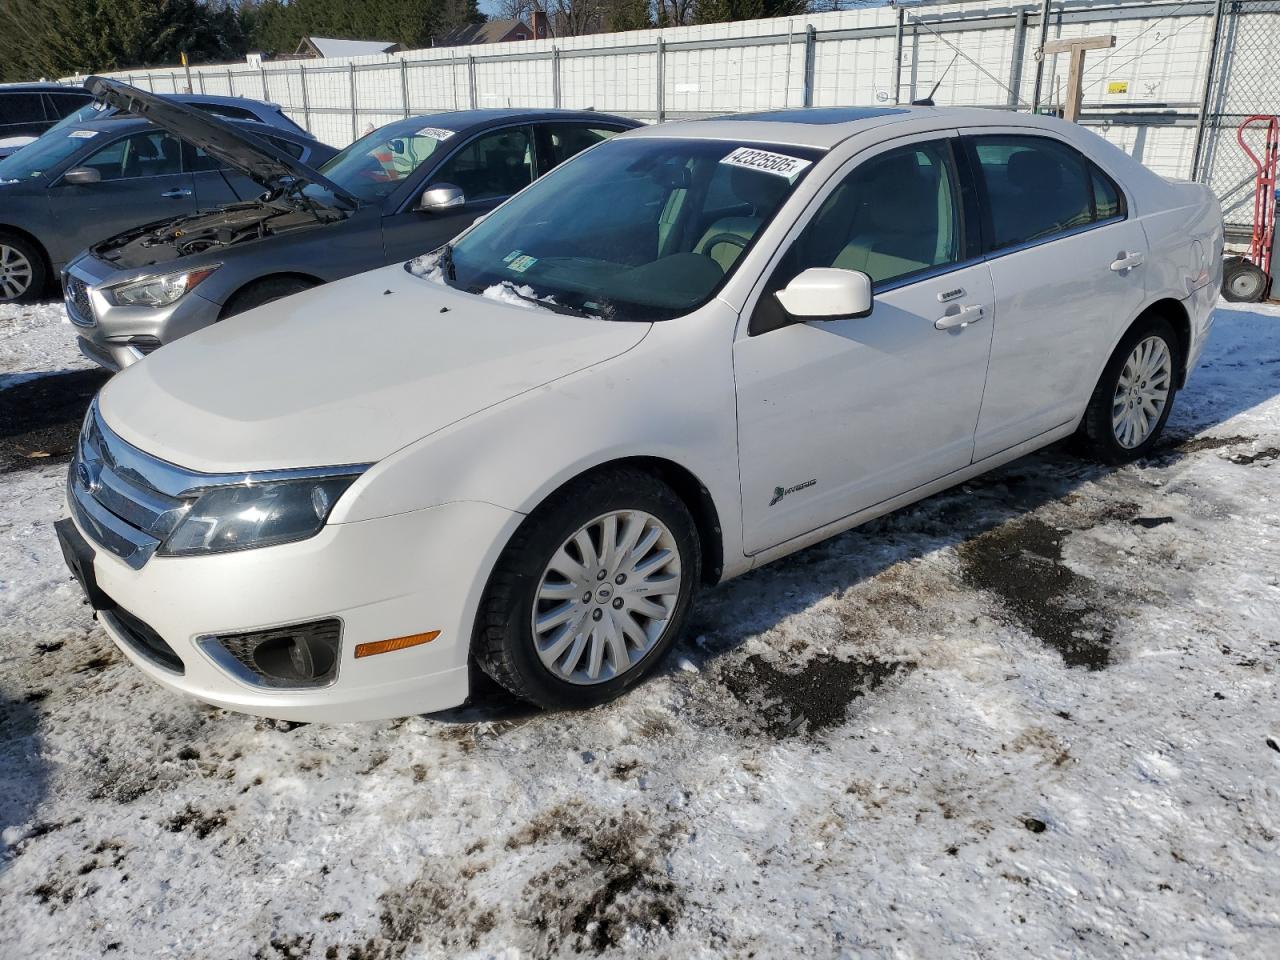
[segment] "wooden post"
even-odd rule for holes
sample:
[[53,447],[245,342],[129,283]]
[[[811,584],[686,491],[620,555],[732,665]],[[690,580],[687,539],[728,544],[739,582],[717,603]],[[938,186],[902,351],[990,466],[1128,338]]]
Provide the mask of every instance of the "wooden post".
[[1113,35],[1072,39],[1059,39],[1046,42],[1043,47],[1043,54],[1047,56],[1069,52],[1071,56],[1063,118],[1072,122],[1078,122],[1082,101],[1085,52],[1089,50],[1115,47],[1115,39]]

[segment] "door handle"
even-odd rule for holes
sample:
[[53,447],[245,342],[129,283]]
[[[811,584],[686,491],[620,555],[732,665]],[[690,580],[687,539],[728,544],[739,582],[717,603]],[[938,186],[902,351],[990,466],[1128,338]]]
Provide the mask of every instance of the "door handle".
[[1110,265],[1109,269],[1113,272],[1122,273],[1142,265],[1145,261],[1145,256],[1140,252],[1130,254],[1122,251]]
[[174,188],[160,194],[161,198],[172,199],[178,199],[192,196],[193,191],[188,188]]
[[984,313],[982,305],[970,305],[961,307],[955,312],[945,314],[934,322],[935,328],[939,330],[946,330],[956,328],[964,328],[983,319]]

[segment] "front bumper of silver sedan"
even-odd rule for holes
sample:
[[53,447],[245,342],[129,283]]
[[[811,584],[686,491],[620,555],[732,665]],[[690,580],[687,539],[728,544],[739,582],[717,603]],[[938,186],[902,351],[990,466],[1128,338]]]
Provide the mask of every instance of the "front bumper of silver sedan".
[[164,344],[212,323],[218,319],[221,305],[199,295],[199,291],[191,291],[170,305],[162,307],[116,305],[109,300],[104,291],[109,287],[134,277],[125,275],[90,256],[85,256],[68,266],[62,274],[65,307],[70,321],[77,334],[79,349],[88,359],[112,371],[118,371],[138,361]]

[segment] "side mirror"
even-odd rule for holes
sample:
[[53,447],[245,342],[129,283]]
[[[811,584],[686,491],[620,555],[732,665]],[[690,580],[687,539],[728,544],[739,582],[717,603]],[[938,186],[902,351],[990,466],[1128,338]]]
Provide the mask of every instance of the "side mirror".
[[75,167],[65,172],[63,176],[63,182],[70,184],[79,185],[91,184],[100,182],[102,178],[100,173],[97,169],[86,167]]
[[809,268],[800,273],[782,290],[776,291],[775,296],[790,316],[802,320],[828,320],[863,317],[870,314],[873,304],[871,278],[865,273],[835,268]]
[[466,201],[462,189],[454,185],[446,183],[440,183],[426,189],[422,194],[416,209],[423,212],[442,212],[464,206]]

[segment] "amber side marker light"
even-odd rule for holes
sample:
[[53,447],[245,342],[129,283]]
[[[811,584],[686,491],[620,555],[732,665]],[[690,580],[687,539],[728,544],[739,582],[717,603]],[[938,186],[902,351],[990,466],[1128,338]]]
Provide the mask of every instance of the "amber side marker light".
[[361,658],[384,653],[396,651],[430,642],[440,635],[440,631],[436,630],[387,640],[358,644],[355,649],[354,658]]

